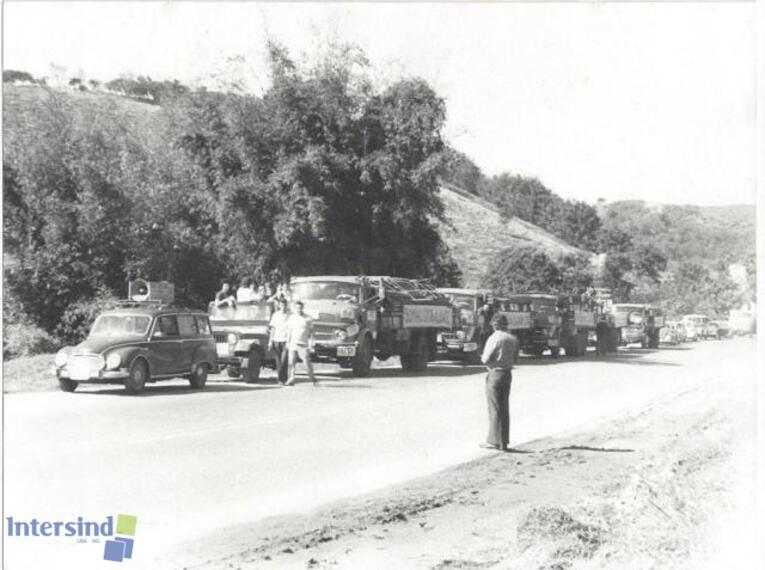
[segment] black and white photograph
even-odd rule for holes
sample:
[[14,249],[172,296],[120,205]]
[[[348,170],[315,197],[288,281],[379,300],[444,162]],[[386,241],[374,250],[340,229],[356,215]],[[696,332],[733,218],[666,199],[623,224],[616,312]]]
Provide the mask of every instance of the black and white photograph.
[[763,215],[763,4],[753,1],[333,2],[4,0],[2,4],[2,568],[10,570],[220,570],[288,569],[407,570],[756,570],[765,568],[763,376],[759,336],[758,214]]

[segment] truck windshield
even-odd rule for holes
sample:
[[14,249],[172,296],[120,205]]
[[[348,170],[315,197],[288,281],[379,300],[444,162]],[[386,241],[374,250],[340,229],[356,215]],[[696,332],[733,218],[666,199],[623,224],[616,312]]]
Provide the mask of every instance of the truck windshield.
[[291,290],[293,300],[330,300],[347,301],[357,303],[359,299],[360,286],[352,283],[311,281],[292,284]]
[[471,295],[465,294],[453,294],[451,293],[447,295],[452,303],[459,308],[463,310],[468,310],[472,311],[475,307],[475,297]]
[[90,333],[89,337],[118,336],[142,336],[147,332],[151,320],[149,316],[139,315],[101,315],[95,322]]

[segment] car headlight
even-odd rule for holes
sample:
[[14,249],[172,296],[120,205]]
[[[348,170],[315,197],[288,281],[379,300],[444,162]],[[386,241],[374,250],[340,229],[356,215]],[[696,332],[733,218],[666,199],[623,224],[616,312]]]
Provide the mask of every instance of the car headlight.
[[121,365],[122,359],[119,353],[113,352],[107,356],[106,361],[106,369],[117,369]]
[[348,335],[346,330],[342,329],[336,329],[334,332],[335,337],[339,340],[341,341],[345,341],[347,339]]
[[56,354],[54,360],[56,367],[60,368],[65,366],[67,362],[70,352],[70,348],[66,347],[59,350]]
[[465,333],[463,330],[459,330],[458,332],[457,330],[456,337],[460,340],[464,340],[465,338]]
[[229,345],[235,345],[238,341],[238,337],[239,336],[234,333],[229,333],[227,336],[227,340]]

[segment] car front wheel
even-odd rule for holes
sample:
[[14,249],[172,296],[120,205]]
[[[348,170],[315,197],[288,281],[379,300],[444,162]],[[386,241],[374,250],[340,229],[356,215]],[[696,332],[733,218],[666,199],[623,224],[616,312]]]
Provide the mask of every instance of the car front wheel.
[[148,378],[148,368],[144,360],[138,359],[133,364],[130,369],[128,378],[125,381],[125,387],[127,391],[133,394],[139,394],[144,390],[145,384]]
[[208,374],[208,367],[206,363],[201,363],[196,366],[189,379],[190,384],[192,388],[197,389],[203,389],[205,386]]

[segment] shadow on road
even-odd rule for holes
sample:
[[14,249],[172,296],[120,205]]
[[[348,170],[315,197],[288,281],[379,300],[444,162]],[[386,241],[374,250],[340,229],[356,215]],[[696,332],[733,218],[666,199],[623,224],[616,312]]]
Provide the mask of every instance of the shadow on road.
[[634,348],[620,351],[616,353],[611,353],[605,356],[599,356],[592,352],[588,352],[586,356],[576,357],[568,357],[562,356],[555,358],[549,356],[535,357],[522,357],[518,362],[518,366],[545,366],[558,364],[575,363],[588,363],[597,362],[625,364],[647,366],[682,366],[677,363],[648,359],[644,356],[660,352],[665,349],[640,349]]
[[626,453],[635,451],[634,449],[622,448],[603,448],[586,446],[574,445],[562,447],[553,450],[556,451],[564,451],[568,450],[583,451],[606,452],[622,452]]
[[142,393],[137,395],[132,394],[122,387],[114,387],[106,389],[97,389],[85,391],[77,391],[77,395],[85,395],[94,396],[105,395],[133,397],[172,396],[179,396],[204,393],[239,392],[264,390],[281,388],[279,386],[272,383],[268,385],[262,384],[248,384],[237,382],[213,382],[206,385],[204,389],[193,389],[187,385],[147,385]]

